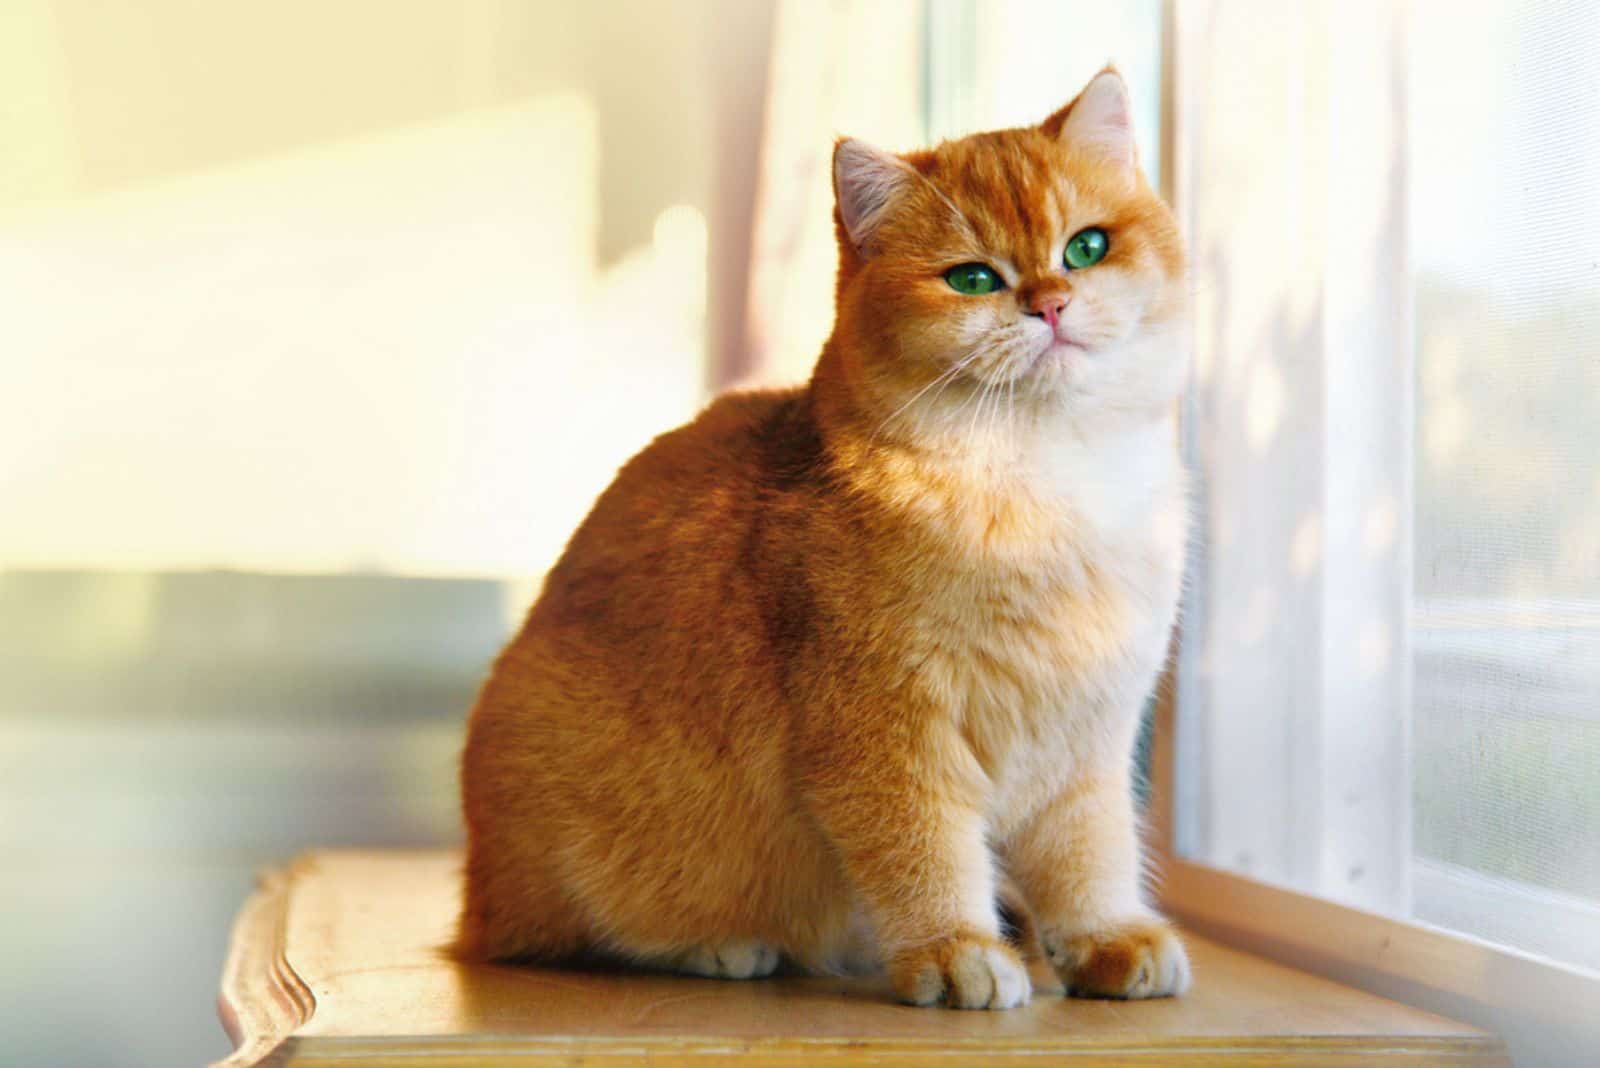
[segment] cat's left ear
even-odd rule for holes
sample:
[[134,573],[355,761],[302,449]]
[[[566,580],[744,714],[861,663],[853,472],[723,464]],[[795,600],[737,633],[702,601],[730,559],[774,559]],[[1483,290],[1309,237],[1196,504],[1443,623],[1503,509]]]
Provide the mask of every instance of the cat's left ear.
[[1045,132],[1060,139],[1074,148],[1110,162],[1131,176],[1137,163],[1131,117],[1131,104],[1126,84],[1120,74],[1109,65],[1093,78],[1074,100],[1053,115],[1041,125]]

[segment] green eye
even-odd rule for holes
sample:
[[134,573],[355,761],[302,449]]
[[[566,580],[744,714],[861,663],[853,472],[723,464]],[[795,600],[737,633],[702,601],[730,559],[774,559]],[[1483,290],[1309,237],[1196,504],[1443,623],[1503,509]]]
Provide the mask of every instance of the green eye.
[[1069,240],[1065,248],[1064,263],[1069,270],[1089,267],[1101,261],[1105,256],[1109,247],[1109,238],[1103,229],[1091,227],[1080,231]]
[[949,285],[958,292],[967,295],[983,295],[995,292],[1005,287],[1004,283],[993,269],[981,263],[968,263],[950,269],[944,276]]

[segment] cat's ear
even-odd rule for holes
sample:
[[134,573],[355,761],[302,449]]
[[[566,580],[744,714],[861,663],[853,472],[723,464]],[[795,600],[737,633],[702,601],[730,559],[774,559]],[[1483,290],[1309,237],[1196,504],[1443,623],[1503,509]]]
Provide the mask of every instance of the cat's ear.
[[1093,78],[1074,100],[1044,122],[1043,129],[1071,146],[1112,163],[1131,174],[1136,164],[1130,100],[1126,84],[1116,69],[1108,66]]
[[836,143],[833,160],[834,191],[840,219],[848,238],[859,254],[866,255],[870,253],[874,235],[894,204],[917,180],[917,173],[911,166],[896,156],[855,139],[845,139]]

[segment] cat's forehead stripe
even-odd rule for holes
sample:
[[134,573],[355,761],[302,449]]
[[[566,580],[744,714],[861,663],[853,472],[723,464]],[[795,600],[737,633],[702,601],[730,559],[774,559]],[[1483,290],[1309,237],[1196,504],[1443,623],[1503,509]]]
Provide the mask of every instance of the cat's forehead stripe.
[[1027,259],[1048,259],[1064,221],[1070,214],[1070,191],[1051,160],[1016,144],[993,141],[973,147],[953,162],[948,178],[968,219],[972,220],[982,242],[994,253],[1005,252]]

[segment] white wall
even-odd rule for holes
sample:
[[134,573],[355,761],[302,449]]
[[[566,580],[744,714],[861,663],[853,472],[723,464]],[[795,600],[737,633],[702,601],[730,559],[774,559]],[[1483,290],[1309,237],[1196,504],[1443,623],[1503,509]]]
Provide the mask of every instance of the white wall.
[[662,5],[642,0],[596,4],[254,3],[101,5],[25,0],[0,12],[0,83],[7,156],[0,222],[0,567],[231,568],[306,571],[374,568],[414,573],[539,573],[617,465],[655,433],[690,416],[704,396],[707,227],[724,201],[713,156],[730,79],[757,77],[760,65],[720,63],[719,54],[763,52],[765,25],[728,0]]

